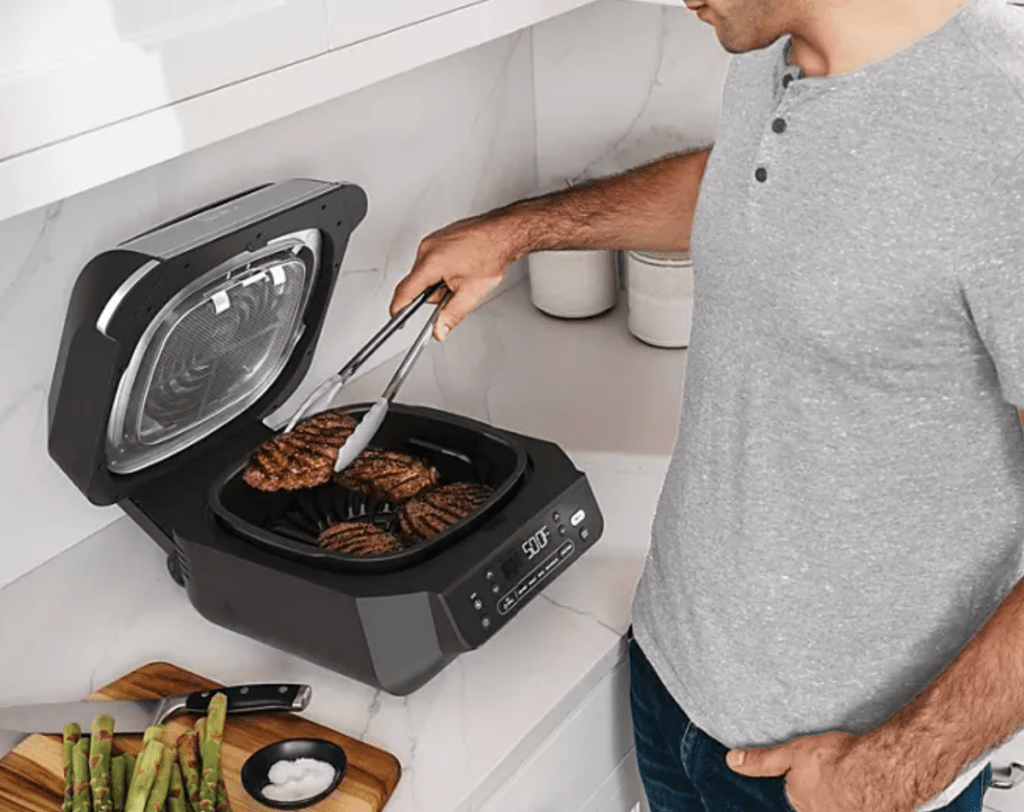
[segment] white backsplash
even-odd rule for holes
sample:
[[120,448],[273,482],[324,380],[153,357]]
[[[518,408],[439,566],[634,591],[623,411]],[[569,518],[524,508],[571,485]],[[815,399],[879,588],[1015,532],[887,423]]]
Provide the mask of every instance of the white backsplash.
[[[711,31],[686,10],[621,0],[604,0],[527,31],[477,48],[39,210],[0,222],[0,446],[0,516],[0,587],[121,517],[119,508],[93,508],[59,471],[46,452],[46,399],[70,289],[81,268],[92,256],[166,219],[256,184],[295,176],[357,182],[369,195],[369,214],[353,236],[313,367],[291,404],[343,364],[385,319],[394,285],[408,272],[421,237],[446,223],[579,178],[590,178],[621,170],[668,153],[709,143],[716,129],[721,84],[728,59]],[[382,350],[380,360],[412,339],[408,330]],[[508,282],[521,278],[522,268],[515,268]]]
[[[162,221],[259,183],[296,176],[357,182],[369,195],[369,213],[352,238],[313,368],[302,391],[339,367],[385,320],[394,285],[408,272],[421,237],[445,223],[529,194],[536,189],[531,40],[528,31],[466,52],[39,210],[0,222],[0,435],[0,516],[0,587],[120,517],[119,508],[92,508],[48,457],[46,399],[71,286],[89,258]],[[412,339],[407,329],[395,347]]]
[[722,86],[729,59],[712,30],[679,2],[678,7],[618,0],[603,0],[538,26],[534,33],[535,85],[539,181],[545,190],[622,171],[668,154],[711,144],[717,129]]

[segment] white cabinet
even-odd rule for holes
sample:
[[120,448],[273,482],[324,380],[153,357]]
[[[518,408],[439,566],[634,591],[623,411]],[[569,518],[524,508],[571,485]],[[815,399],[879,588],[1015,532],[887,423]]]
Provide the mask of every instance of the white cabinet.
[[619,662],[613,670],[548,738],[484,806],[482,812],[630,812],[642,801],[643,795],[636,768],[629,701],[629,659]]
[[120,0],[3,0],[0,26],[0,160],[96,129],[304,59],[326,51],[324,0]]
[[512,33],[587,4],[595,0],[194,0],[0,0],[0,220],[43,206],[450,55]]
[[376,0],[370,3],[353,0],[325,0],[328,18],[329,44],[331,49],[339,48],[481,2],[486,0]]

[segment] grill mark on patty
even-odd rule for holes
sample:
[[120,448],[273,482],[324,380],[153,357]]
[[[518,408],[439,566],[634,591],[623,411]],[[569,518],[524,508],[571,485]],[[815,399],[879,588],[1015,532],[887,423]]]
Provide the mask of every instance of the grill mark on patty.
[[438,483],[439,472],[423,460],[403,453],[368,448],[339,476],[339,483],[345,488],[376,499],[398,502],[411,498]]
[[338,450],[357,425],[356,420],[341,409],[335,409],[312,417],[301,423],[291,432],[278,435],[262,444],[254,451],[251,459],[243,474],[243,480],[250,486],[264,491],[293,490],[317,486],[330,480]]
[[486,486],[470,483],[454,483],[456,484],[436,487],[407,502],[400,507],[398,515],[400,529],[410,542],[424,541],[440,534],[459,521],[472,514],[490,495],[493,491]]
[[345,522],[331,527],[321,533],[317,543],[321,548],[343,554],[363,556],[400,552],[403,548],[396,538],[372,524],[364,522]]

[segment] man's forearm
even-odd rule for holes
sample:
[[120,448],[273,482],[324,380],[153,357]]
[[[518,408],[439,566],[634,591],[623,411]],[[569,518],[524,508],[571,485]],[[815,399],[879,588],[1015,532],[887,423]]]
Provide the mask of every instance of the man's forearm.
[[511,222],[516,238],[516,259],[537,251],[566,250],[622,250],[635,249],[673,251],[686,250],[689,246],[691,226],[699,189],[710,148],[662,159],[622,174],[540,197],[515,203],[499,212]]
[[951,783],[966,764],[1011,737],[1024,723],[1024,583],[1022,579],[957,657],[922,692],[889,720],[859,738],[838,766],[841,771],[849,771],[850,786],[859,787],[863,809],[881,808],[876,793],[890,799],[893,787],[901,795],[899,809],[910,809],[930,799]]

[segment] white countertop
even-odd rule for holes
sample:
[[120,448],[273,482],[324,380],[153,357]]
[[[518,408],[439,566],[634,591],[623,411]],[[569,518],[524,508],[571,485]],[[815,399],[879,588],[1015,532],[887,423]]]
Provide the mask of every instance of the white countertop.
[[[0,705],[77,699],[147,662],[165,659],[224,683],[281,680],[311,683],[314,698],[305,716],[396,754],[404,772],[387,812],[467,812],[478,809],[623,656],[632,599],[649,543],[649,526],[676,433],[686,351],[659,350],[642,344],[627,333],[625,301],[611,314],[584,321],[560,321],[538,313],[529,302],[527,283],[521,283],[472,314],[443,345],[431,345],[400,393],[398,400],[445,409],[558,443],[587,475],[606,521],[603,538],[482,648],[463,655],[413,696],[398,699],[208,623],[193,610],[185,594],[168,576],[163,552],[126,517],[1,590],[0,600]],[[349,385],[342,402],[371,401],[380,394],[398,362],[394,359]],[[0,753],[12,744],[0,738]]]

